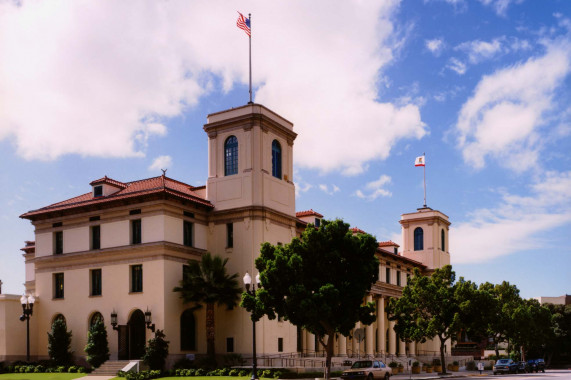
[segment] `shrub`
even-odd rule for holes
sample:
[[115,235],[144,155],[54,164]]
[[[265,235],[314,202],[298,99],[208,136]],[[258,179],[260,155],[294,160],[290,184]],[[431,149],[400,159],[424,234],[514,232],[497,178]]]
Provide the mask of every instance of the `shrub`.
[[232,353],[224,356],[223,361],[224,359],[224,366],[229,367],[242,366],[245,364],[245,360],[243,359],[242,355],[236,353]]
[[436,358],[434,358],[432,362],[433,365],[436,366],[440,366],[441,364],[441,363],[440,359]]
[[236,369],[231,369],[229,373],[229,376],[233,376],[234,377],[239,376],[240,372],[240,370]]
[[72,331],[68,332],[66,322],[62,319],[56,319],[52,325],[51,333],[48,331],[48,351],[49,357],[53,360],[55,364],[60,366],[69,365],[71,361],[72,354],[70,350]]
[[76,366],[71,366],[69,367],[67,372],[70,373],[77,373],[78,369]]
[[466,370],[471,371],[477,370],[476,369],[477,367],[475,362],[473,361],[468,361],[466,365]]
[[249,376],[247,375],[251,374],[251,370],[247,369],[241,369],[239,375],[240,376]]
[[413,367],[419,367],[420,363],[418,361],[414,361],[412,364]]
[[185,369],[194,368],[194,361],[186,358],[181,358],[174,363],[173,368],[174,369]]
[[63,373],[66,372],[66,366],[58,366],[55,371],[55,372],[59,373]]
[[155,338],[149,340],[146,349],[145,353],[143,357],[143,362],[149,366],[153,370],[162,370],[165,364],[166,358],[168,355],[168,346],[169,342],[164,339],[165,335],[162,330],[157,330],[155,333]]
[[392,361],[389,363],[389,367],[394,369],[395,368],[399,365],[394,361]]
[[195,371],[195,376],[205,376],[207,372],[206,371],[205,369],[201,368],[200,368]]
[[87,344],[85,350],[87,356],[86,360],[92,367],[97,368],[102,364],[109,359],[110,355],[109,350],[107,333],[105,325],[101,319],[97,319],[95,323],[89,328]]
[[459,362],[457,361],[453,361],[452,364],[454,366],[458,366],[459,364]]

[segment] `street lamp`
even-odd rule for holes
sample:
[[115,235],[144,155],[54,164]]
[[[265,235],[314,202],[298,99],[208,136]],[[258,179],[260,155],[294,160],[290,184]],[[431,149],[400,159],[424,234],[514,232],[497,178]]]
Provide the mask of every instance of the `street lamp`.
[[[256,284],[253,284],[252,283],[252,279],[250,275],[249,275],[247,271],[243,278],[243,281],[245,285],[246,291],[249,295],[255,296],[256,290],[256,285],[259,289],[261,286],[259,272],[256,278]],[[256,330],[255,321],[252,313],[252,322],[253,328],[252,332],[253,340],[253,349],[252,347],[253,355],[253,360],[252,373],[251,380],[258,380],[257,373],[257,369],[256,346]],[[250,291],[250,287],[252,288]]]
[[112,313],[111,314],[111,323],[113,330],[118,330],[120,329],[116,326],[118,325],[117,312],[113,309]]
[[26,321],[27,335],[27,362],[30,362],[30,343],[29,320],[33,313],[33,305],[36,299],[31,295],[27,296],[24,294],[20,299],[21,305],[22,303],[23,313],[20,317],[20,321]]
[[155,330],[155,324],[152,323],[152,317],[151,310],[150,312],[147,306],[147,309],[145,313],[144,312],[145,319],[145,323],[147,328],[150,329],[154,334]]

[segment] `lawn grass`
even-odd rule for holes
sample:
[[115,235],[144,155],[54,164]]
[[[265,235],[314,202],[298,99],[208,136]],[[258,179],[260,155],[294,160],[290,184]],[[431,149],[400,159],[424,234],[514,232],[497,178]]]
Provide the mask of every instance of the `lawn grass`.
[[0,380],[70,380],[85,376],[85,373],[10,373],[6,374],[0,374]]
[[181,377],[161,377],[160,380],[180,380],[184,379],[201,380],[244,380],[251,379],[251,375],[247,376],[203,376]]

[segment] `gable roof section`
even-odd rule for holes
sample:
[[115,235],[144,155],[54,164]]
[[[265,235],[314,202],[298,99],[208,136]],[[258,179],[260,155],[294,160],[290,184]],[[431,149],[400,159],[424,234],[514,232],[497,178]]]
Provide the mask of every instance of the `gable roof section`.
[[117,192],[107,196],[99,197],[94,197],[91,192],[60,202],[35,210],[30,211],[21,215],[21,218],[33,220],[39,217],[50,213],[85,208],[104,207],[102,206],[112,207],[112,203],[128,200],[135,200],[146,197],[157,196],[169,196],[177,199],[189,201],[198,206],[202,206],[210,209],[215,208],[209,201],[199,196],[194,190],[202,187],[194,187],[179,181],[163,176],[160,176],[146,179],[124,183],[105,177],[90,183],[93,184],[105,183],[122,189]]
[[312,216],[316,216],[320,218],[323,218],[323,215],[311,209],[304,211],[296,212],[296,217],[301,218],[299,217]]

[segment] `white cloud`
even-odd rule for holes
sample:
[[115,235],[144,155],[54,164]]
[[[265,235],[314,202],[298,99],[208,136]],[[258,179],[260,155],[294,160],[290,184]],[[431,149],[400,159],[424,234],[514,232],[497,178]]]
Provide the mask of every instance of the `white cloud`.
[[380,196],[387,197],[392,196],[392,193],[384,188],[384,187],[392,182],[391,177],[386,175],[381,175],[378,180],[370,182],[366,184],[363,190],[359,189],[353,194],[359,198],[364,199],[371,201],[374,200]]
[[542,238],[541,234],[555,228],[571,223],[571,172],[549,172],[531,187],[532,195],[523,197],[509,194],[505,194],[501,203],[496,209],[481,209],[473,213],[470,220],[453,227],[450,234],[451,242],[451,256],[453,263],[480,263],[484,261],[489,261],[497,257],[514,253],[548,246],[549,242]]
[[461,75],[465,74],[466,70],[467,70],[466,65],[466,64],[456,58],[452,57],[449,60],[449,62],[446,67],[454,71],[458,74]]
[[151,171],[158,171],[164,169],[168,169],[172,167],[172,159],[171,157],[167,155],[163,155],[156,158],[153,162],[149,167],[148,169]]
[[465,42],[457,46],[454,50],[460,50],[466,52],[468,55],[469,60],[473,65],[487,59],[491,58],[502,51],[502,43],[501,41],[505,38],[496,38],[489,42],[485,41],[477,40]]
[[544,122],[542,115],[553,107],[552,98],[555,91],[570,71],[569,43],[561,42],[549,46],[545,55],[537,58],[531,58],[524,63],[505,68],[482,78],[475,90],[473,95],[462,107],[458,117],[456,128],[459,135],[459,146],[463,151],[464,161],[478,169],[484,167],[486,155],[499,160],[502,165],[516,171],[523,171],[536,165],[541,143],[537,130]]
[[444,48],[444,43],[443,39],[439,38],[435,38],[437,39],[425,40],[425,45],[428,50],[436,56],[439,56],[442,51]]
[[329,187],[329,186],[325,184],[321,184],[318,186],[320,190],[321,190],[327,194],[329,195],[333,195],[335,193],[340,191],[340,188],[334,184]]
[[511,0],[480,0],[480,2],[486,6],[491,6],[498,16],[505,16],[510,3],[516,2],[520,4],[521,0],[515,0],[517,1]]
[[[146,2],[128,1],[68,2],[64,1],[26,2],[17,7],[11,2],[0,2],[0,54],[6,58],[0,68],[0,95],[5,94],[0,112],[0,139],[12,138],[19,154],[27,159],[54,159],[65,154],[114,157],[144,155],[148,138],[164,135],[164,131],[155,129],[152,124],[162,124],[198,103],[201,97],[213,91],[229,91],[235,83],[246,84],[248,80],[247,38],[235,25],[237,9],[220,0],[207,2]],[[403,139],[421,139],[427,131],[416,104],[395,105],[378,99],[379,75],[402,43],[393,18],[398,1],[342,2],[331,8],[329,1],[294,1],[268,2],[260,0],[247,3],[253,15],[253,50],[255,99],[294,122],[299,136],[296,142],[296,165],[325,171],[340,170],[347,175],[365,171],[369,161],[387,158],[396,142]],[[332,23],[342,13],[344,23]],[[221,78],[222,88],[217,88],[217,78]]]

